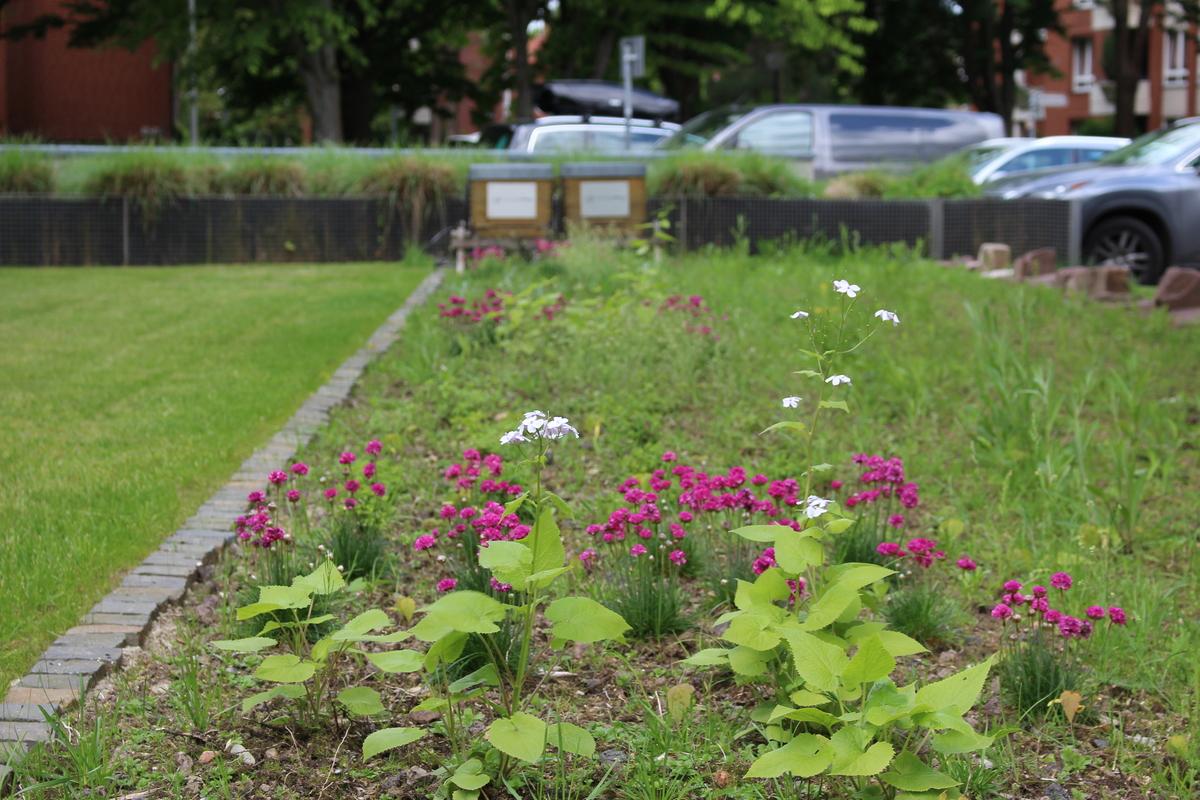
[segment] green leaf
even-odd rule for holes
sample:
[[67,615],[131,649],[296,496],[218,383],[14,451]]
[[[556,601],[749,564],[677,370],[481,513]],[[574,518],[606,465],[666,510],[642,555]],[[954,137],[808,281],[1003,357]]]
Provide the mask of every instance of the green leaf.
[[296,588],[305,589],[314,594],[327,595],[339,591],[345,587],[345,580],[332,559],[324,559],[312,572],[307,575],[296,577],[291,585]]
[[213,647],[224,651],[244,653],[254,653],[277,645],[276,640],[265,637],[251,637],[234,640],[219,640],[211,643]]
[[882,644],[878,636],[873,636],[860,643],[855,654],[851,659],[841,679],[846,686],[856,686],[864,683],[869,684],[888,676],[895,667],[895,660]]
[[846,518],[840,519],[833,519],[826,522],[821,527],[830,534],[839,534],[845,532],[854,524],[854,520]]
[[868,638],[877,637],[888,652],[894,657],[898,657],[926,652],[926,648],[918,642],[904,634],[888,629],[882,622],[864,622],[848,628],[845,633],[846,639],[853,644],[859,644]]
[[308,608],[311,603],[312,592],[302,587],[289,586],[289,587],[269,585],[260,587],[258,602],[241,607],[237,611],[237,620],[242,621],[247,620],[265,613],[270,613],[285,609],[299,609]]
[[448,691],[453,694],[458,694],[480,685],[493,686],[499,686],[499,679],[494,665],[489,663],[449,684]]
[[552,510],[548,507],[541,509],[529,535],[523,541],[531,548],[533,556],[532,573],[563,567],[565,560],[565,550],[562,542],[561,535]]
[[385,728],[368,735],[364,741],[362,750],[364,760],[369,759],[382,752],[406,745],[422,738],[425,734],[424,730],[408,727]]
[[802,629],[808,631],[815,631],[826,627],[837,621],[858,597],[858,589],[838,583],[827,587],[811,605],[807,617],[801,625]]
[[391,620],[385,612],[380,609],[373,608],[358,615],[345,624],[340,630],[332,634],[331,638],[341,641],[355,641],[358,637],[363,636],[391,624]]
[[280,685],[266,691],[254,694],[244,699],[241,705],[242,712],[246,713],[257,706],[277,698],[298,699],[305,696],[306,692],[304,686],[294,685]]
[[830,702],[830,698],[822,694],[804,689],[793,691],[789,696],[789,700],[797,706],[806,707],[822,705]]
[[772,651],[759,651],[740,646],[728,651],[729,664],[732,670],[738,675],[749,677],[755,677],[766,673],[767,669],[766,664],[772,657]]
[[918,708],[936,711],[950,710],[958,714],[964,714],[977,702],[988,673],[995,659],[994,655],[983,662],[942,680],[926,685],[916,692],[916,701]]
[[516,712],[510,717],[497,719],[486,729],[485,738],[501,752],[528,763],[535,763],[543,753],[545,747],[547,726],[542,720],[523,712]]
[[528,498],[528,492],[523,492],[503,506],[505,515],[514,514],[520,509]]
[[534,589],[546,587],[553,582],[558,576],[567,572],[572,568],[569,566],[562,566],[533,573],[524,580],[526,586]]
[[889,680],[872,688],[862,710],[863,715],[868,723],[879,727],[910,715],[916,704],[915,697],[915,689],[911,686],[899,689]]
[[507,606],[488,595],[473,591],[455,591],[443,596],[428,608],[424,617],[411,631],[420,641],[435,642],[452,631],[464,633],[495,633],[499,631],[498,623],[506,616]]
[[861,729],[852,727],[842,727],[830,738],[833,753],[830,775],[859,776],[877,775],[884,770],[893,759],[894,749],[891,744],[884,742],[877,742],[867,747],[871,735]]
[[412,650],[395,650],[366,654],[367,660],[378,669],[387,673],[411,673],[421,670],[424,662],[425,654]]
[[802,573],[811,566],[824,564],[824,551],[822,545],[807,532],[797,532],[785,526],[775,526],[786,531],[778,535],[775,541],[775,560],[784,571],[794,574]]
[[747,540],[762,543],[773,543],[777,537],[781,526],[775,525],[751,525],[737,528],[732,530],[731,532]]
[[857,590],[883,579],[895,573],[894,570],[874,564],[850,563],[838,564],[829,570],[827,577],[830,582],[846,586]]
[[253,674],[256,678],[277,683],[301,683],[308,680],[315,674],[316,666],[312,661],[302,661],[298,656],[291,654],[273,655],[265,657]]
[[557,512],[563,517],[568,519],[574,517],[574,512],[566,502],[559,496],[552,492],[544,492],[544,497],[548,499],[554,507]]
[[335,619],[334,614],[325,614],[313,617],[307,617],[301,620],[283,621],[279,621],[273,620],[266,623],[258,635],[262,636],[273,631],[283,629],[295,629],[317,625]]
[[948,776],[933,769],[920,760],[916,755],[906,750],[900,753],[893,761],[890,770],[880,775],[880,780],[890,785],[905,791],[926,791],[932,789],[945,789],[959,786],[958,782]]
[[463,789],[470,791],[480,789],[490,783],[491,777],[483,772],[483,765],[480,760],[472,758],[461,764],[448,781]]
[[789,631],[786,636],[797,674],[804,680],[810,689],[826,692],[836,691],[840,677],[848,666],[848,660],[842,649],[835,645],[828,643],[809,633],[794,631]]
[[450,632],[432,644],[426,653],[424,663],[425,669],[430,672],[442,665],[447,665],[457,661],[461,654],[469,637],[467,633]]
[[532,571],[533,553],[529,547],[517,541],[494,541],[479,550],[479,562],[482,567],[491,571],[498,581],[516,586],[523,586]]
[[985,736],[970,729],[968,725],[968,730],[953,730],[942,733],[935,734],[932,739],[931,746],[937,752],[944,755],[951,755],[984,750],[993,743],[994,737]]
[[822,400],[819,404],[820,408],[825,408],[839,410],[849,414],[849,409],[847,403],[841,400]]
[[709,666],[728,665],[729,661],[729,651],[722,648],[705,648],[695,653],[680,662],[690,666]]
[[723,639],[737,645],[741,645],[759,651],[766,651],[775,647],[781,640],[781,636],[774,627],[785,618],[787,612],[772,606],[759,606],[741,613],[738,617],[734,618],[722,635]]
[[547,742],[551,745],[566,752],[587,757],[594,755],[596,747],[595,740],[588,731],[576,725],[564,722],[547,725]]
[[817,724],[826,728],[831,729],[840,722],[839,718],[828,712],[811,707],[797,709],[782,705],[778,705],[772,711],[767,721],[775,722],[781,719],[788,719],[794,721]]
[[779,430],[789,430],[802,435],[807,432],[807,427],[804,423],[797,421],[782,421],[774,424],[763,430],[759,435],[764,435]]
[[799,733],[784,746],[765,754],[752,763],[745,777],[750,778],[776,778],[788,773],[799,778],[806,778],[819,774],[832,763],[832,754],[829,739],[823,736],[807,733]]
[[380,694],[372,688],[359,686],[343,689],[337,696],[337,701],[346,708],[349,713],[356,716],[371,716],[383,713],[387,711],[382,704]]
[[[807,377],[811,377],[822,378],[822,373],[809,369],[794,371],[793,374],[799,375]],[[810,353],[809,353],[813,355],[817,354]]]
[[741,580],[737,581],[734,603],[735,607],[744,611],[764,607],[773,607],[775,603],[786,601],[790,595],[790,589],[782,572],[777,569],[767,569],[751,583]]
[[561,598],[550,603],[545,610],[545,617],[552,622],[552,635],[554,639],[562,641],[571,641],[585,644],[608,640],[622,641],[624,632],[631,628],[620,615],[590,598],[574,596]]

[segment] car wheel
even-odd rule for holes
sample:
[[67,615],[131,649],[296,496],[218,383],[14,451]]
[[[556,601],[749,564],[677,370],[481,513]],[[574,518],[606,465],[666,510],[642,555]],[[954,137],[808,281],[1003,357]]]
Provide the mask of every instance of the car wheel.
[[1127,267],[1140,283],[1151,285],[1157,283],[1165,268],[1165,255],[1163,243],[1153,228],[1137,218],[1120,216],[1104,220],[1089,232],[1084,245],[1085,257],[1088,263],[1098,265],[1115,265]]

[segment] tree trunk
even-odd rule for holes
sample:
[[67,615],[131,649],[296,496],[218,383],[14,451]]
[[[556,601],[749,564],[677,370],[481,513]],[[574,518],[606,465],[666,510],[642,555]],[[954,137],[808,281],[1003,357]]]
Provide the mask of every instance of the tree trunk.
[[1015,80],[1015,46],[1012,40],[1014,29],[1013,1],[1005,2],[1000,21],[999,32],[1000,58],[999,113],[1002,117],[1006,135],[1013,135],[1013,117],[1016,99]]
[[599,80],[605,78],[616,41],[616,33],[610,28],[603,33],[597,47],[591,78]]
[[532,116],[531,73],[529,62],[527,31],[531,15],[526,0],[507,0],[507,6],[510,37],[513,50],[516,118],[525,119]]
[[374,140],[371,125],[375,117],[377,108],[374,88],[368,75],[350,74],[343,72],[340,82],[340,99],[342,130],[343,137],[346,142],[357,144],[368,144]]
[[1114,84],[1115,94],[1114,133],[1118,136],[1133,137],[1136,133],[1134,106],[1137,84],[1140,77],[1138,54],[1136,50],[1136,38],[1128,23],[1129,11],[1129,0],[1112,0],[1112,15],[1114,19],[1113,40],[1113,65],[1116,73],[1110,77]]

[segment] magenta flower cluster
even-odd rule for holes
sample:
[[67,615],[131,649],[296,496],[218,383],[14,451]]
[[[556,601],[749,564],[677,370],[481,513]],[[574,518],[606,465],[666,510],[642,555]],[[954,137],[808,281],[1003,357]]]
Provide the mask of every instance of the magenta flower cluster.
[[689,333],[717,338],[714,328],[716,320],[716,314],[705,302],[701,295],[691,295],[686,297],[682,295],[670,295],[660,305],[658,309],[660,314],[674,314],[686,317],[685,330]]
[[[1061,636],[1067,639],[1086,639],[1094,632],[1094,622],[1107,618],[1110,624],[1121,626],[1126,625],[1127,619],[1124,609],[1119,606],[1104,607],[1097,605],[1088,606],[1080,617],[1073,616],[1051,606],[1050,590],[1041,585],[1033,585],[1025,593],[1023,584],[1015,579],[1003,583],[1001,600],[991,609],[991,616],[1002,621],[1016,618],[1023,606],[1028,606],[1030,619],[1056,628]],[[1071,576],[1065,572],[1055,572],[1050,579],[1051,587],[1059,592],[1059,599],[1064,601],[1073,584]]]
[[275,503],[268,500],[264,492],[256,491],[249,494],[247,511],[237,516],[235,520],[234,529],[240,542],[264,549],[269,550],[277,543],[287,543],[291,541],[290,536],[274,518],[276,507]]
[[455,486],[462,491],[476,490],[484,496],[493,496],[500,498],[519,495],[523,490],[519,484],[507,482],[501,479],[504,464],[502,455],[492,453],[485,456],[473,448],[462,451],[462,461],[451,464],[444,468],[442,474],[445,480],[454,482]]
[[[884,499],[893,500],[905,509],[911,510],[919,506],[919,486],[915,483],[907,480],[902,459],[894,456],[888,458],[878,455],[860,453],[853,456],[853,462],[866,468],[859,477],[860,482],[868,487],[857,492],[849,493],[843,504],[848,508],[874,504]],[[904,514],[896,513],[888,515],[887,524],[898,529],[905,524]],[[830,486],[835,489],[842,488],[842,482],[834,481]]]
[[[497,324],[503,321],[505,310],[505,298],[513,296],[511,292],[501,292],[495,289],[487,289],[481,298],[473,300],[457,295],[451,295],[445,303],[438,303],[440,317],[450,319],[466,324],[492,323]],[[554,301],[544,306],[540,311],[541,317],[550,322],[566,308],[567,302],[564,296],[560,294]]]
[[[900,543],[886,541],[879,544],[875,549],[879,554],[889,558],[902,559],[908,558],[923,568],[928,569],[936,562],[946,558],[945,552],[938,548],[937,541],[922,537],[910,539],[903,547]],[[956,566],[962,571],[974,571],[977,567],[977,563],[968,556],[963,556],[956,561]]]

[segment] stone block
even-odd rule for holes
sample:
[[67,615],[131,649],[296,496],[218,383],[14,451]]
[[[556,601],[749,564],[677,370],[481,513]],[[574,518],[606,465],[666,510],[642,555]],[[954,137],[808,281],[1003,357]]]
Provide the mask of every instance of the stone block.
[[151,614],[133,614],[98,612],[91,612],[84,616],[83,622],[87,625],[116,625],[132,627],[138,627],[139,633],[151,622]]
[[90,634],[63,635],[54,640],[51,646],[78,648],[94,647],[119,649],[130,645],[129,634],[122,633]]
[[120,647],[106,647],[52,644],[43,653],[41,657],[43,661],[72,660],[91,660],[105,662],[116,662],[121,659],[123,652]]
[[103,614],[123,614],[152,616],[162,604],[151,600],[127,600],[109,595],[104,598],[91,609],[92,613]]
[[1164,307],[1173,312],[1200,309],[1200,270],[1173,266],[1168,268],[1160,280],[1152,301],[1153,306]]
[[144,563],[132,570],[131,574],[138,575],[151,575],[175,577],[190,578],[197,572],[198,567],[194,561],[190,566],[171,565],[159,564],[148,564]]
[[1006,268],[1010,266],[1012,258],[1010,245],[1000,243],[983,243],[979,250],[977,260],[972,264],[968,264],[969,267],[986,271]]
[[136,575],[130,574],[123,579],[121,587],[118,591],[125,593],[137,593],[141,590],[176,591],[181,591],[187,588],[188,582],[186,578],[155,575]]
[[68,630],[64,636],[72,637],[99,634],[121,634],[125,636],[125,641],[132,645],[138,642],[143,631],[143,626],[135,624],[123,623],[93,623],[76,626]]
[[59,706],[53,703],[39,704],[20,704],[0,703],[0,720],[11,721],[44,722],[43,710],[46,714],[56,714],[59,710]]
[[167,566],[194,567],[198,566],[202,559],[188,554],[168,552],[160,550],[152,553],[142,561],[142,565],[159,566]]
[[45,688],[22,686],[13,686],[4,697],[4,703],[10,705],[38,705],[55,706],[59,708],[67,708],[79,700],[80,692],[75,688]]
[[30,673],[19,679],[15,688],[22,687],[33,689],[60,690],[69,690],[80,696],[94,682],[94,673],[81,675],[63,674]]
[[86,659],[57,659],[49,660],[43,659],[35,663],[31,669],[31,675],[92,676],[106,669],[108,663],[102,660]]
[[51,727],[44,722],[30,722],[0,721],[0,741],[11,742],[25,742],[29,743],[50,741],[51,733]]

